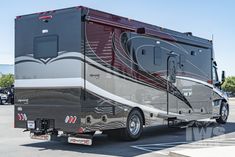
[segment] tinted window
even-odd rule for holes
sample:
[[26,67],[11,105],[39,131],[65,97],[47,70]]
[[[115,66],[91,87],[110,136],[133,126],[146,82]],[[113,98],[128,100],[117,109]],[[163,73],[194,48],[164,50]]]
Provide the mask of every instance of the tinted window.
[[46,36],[44,37],[36,37],[34,40],[34,57],[37,58],[45,58],[43,59],[52,58],[58,56],[58,37],[56,36]]
[[179,65],[182,70],[184,70],[184,66],[186,62],[186,58],[184,54],[181,54],[180,57],[180,64]]
[[162,62],[162,55],[161,48],[159,46],[155,46],[154,49],[154,63],[155,65],[159,65],[160,66]]
[[213,67],[213,82],[215,83],[219,81],[218,79],[217,68],[215,67]]

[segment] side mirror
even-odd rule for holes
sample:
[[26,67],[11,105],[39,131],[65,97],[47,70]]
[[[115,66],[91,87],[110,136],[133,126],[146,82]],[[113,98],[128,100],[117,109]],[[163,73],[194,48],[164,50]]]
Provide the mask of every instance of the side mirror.
[[217,82],[213,85],[215,85],[215,87],[220,87],[221,86],[221,82],[217,81],[219,82]]
[[222,80],[221,78],[222,83],[225,82],[225,77],[226,79],[225,75],[225,71],[222,71]]

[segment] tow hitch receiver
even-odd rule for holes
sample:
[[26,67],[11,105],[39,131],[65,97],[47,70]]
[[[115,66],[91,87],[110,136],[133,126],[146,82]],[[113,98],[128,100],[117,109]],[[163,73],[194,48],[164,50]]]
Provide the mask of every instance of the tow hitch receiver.
[[93,134],[85,134],[87,133],[81,134],[64,134],[63,132],[61,135],[57,129],[55,129],[55,120],[51,119],[37,119],[34,121],[31,120],[27,121],[27,131],[30,131],[30,138],[33,139],[48,141],[65,141],[72,144],[91,145],[92,145],[92,142]]

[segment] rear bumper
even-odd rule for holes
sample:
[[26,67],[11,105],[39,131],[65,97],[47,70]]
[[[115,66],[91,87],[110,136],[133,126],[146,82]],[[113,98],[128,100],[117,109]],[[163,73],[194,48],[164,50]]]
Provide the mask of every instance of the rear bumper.
[[47,141],[58,141],[67,142],[73,144],[89,145],[93,145],[92,144],[93,135],[85,134],[78,134],[75,136],[68,135],[64,134],[59,135],[57,134],[48,134],[40,135],[36,135],[33,133],[31,133],[30,136],[31,139],[33,139]]
[[[126,126],[126,119],[128,115],[129,109],[128,111],[124,111],[125,108],[118,106],[105,106],[82,108],[78,105],[74,106],[62,105],[22,105],[16,104],[15,107],[14,120],[15,118],[15,128],[21,128],[28,129],[27,122],[30,121],[35,121],[35,124],[39,124],[43,120],[49,121],[50,125],[50,130],[62,131],[69,133],[78,133],[91,132],[99,130],[105,130],[123,128]],[[84,106],[88,106],[85,103]],[[35,131],[37,127],[36,125]],[[41,128],[43,127],[38,127]]]
[[81,125],[81,114],[79,106],[71,106],[63,105],[65,106],[57,105],[53,105],[49,106],[43,105],[17,105],[16,103],[15,108],[15,127],[18,128],[26,128],[27,130],[27,121],[37,121],[40,119],[44,119],[48,120],[53,121],[53,126],[52,124],[53,129],[57,130],[61,130],[67,132],[77,132]]

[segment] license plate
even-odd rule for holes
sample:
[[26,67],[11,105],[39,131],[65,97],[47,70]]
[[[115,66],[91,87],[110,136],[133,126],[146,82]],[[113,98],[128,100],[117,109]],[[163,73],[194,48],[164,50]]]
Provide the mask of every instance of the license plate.
[[30,129],[35,129],[35,121],[27,121],[27,128]]
[[31,134],[30,137],[32,139],[42,140],[49,141],[51,140],[51,136],[49,135],[37,135]]
[[75,137],[68,137],[68,143],[75,144],[90,145],[92,145],[92,139],[88,139]]

